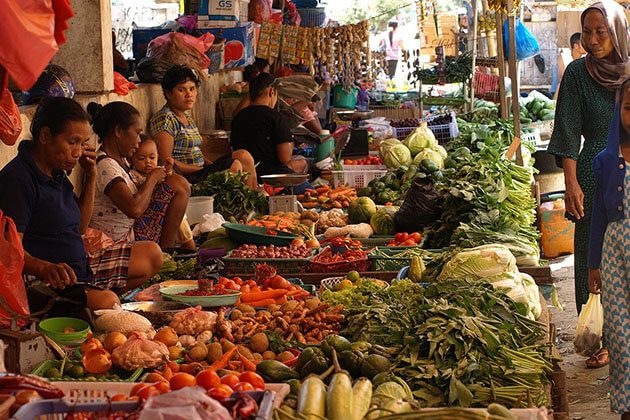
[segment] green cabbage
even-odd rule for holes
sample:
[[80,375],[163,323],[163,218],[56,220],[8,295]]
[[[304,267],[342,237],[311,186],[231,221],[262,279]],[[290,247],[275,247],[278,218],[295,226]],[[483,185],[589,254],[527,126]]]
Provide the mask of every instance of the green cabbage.
[[389,149],[393,147],[393,146],[402,145],[402,142],[395,138],[390,138],[381,142],[380,145],[379,154],[381,159],[384,160],[385,156]]
[[402,144],[389,147],[384,154],[384,161],[387,168],[392,169],[397,169],[403,166],[408,166],[412,163],[412,159],[411,154],[408,148]]
[[422,122],[420,126],[413,131],[403,142],[404,145],[408,147],[410,151],[412,156],[416,155],[422,150],[428,148],[432,148],[438,145],[438,143],[432,131],[427,126],[426,122]]
[[539,288],[534,279],[529,275],[525,273],[520,273],[524,288],[527,290],[530,305],[530,309],[535,319],[537,319],[541,316],[542,312],[542,307],[540,299],[540,293]]
[[448,156],[448,154],[446,150],[443,146],[439,145],[437,145],[431,148],[436,151],[442,158],[442,159],[446,159]]
[[507,272],[517,273],[517,270],[515,258],[505,246],[493,244],[494,245],[485,245],[463,251],[457,254],[449,261],[445,265],[442,271],[438,277],[438,281],[444,281],[458,279],[472,279],[474,280],[498,275]]
[[415,157],[413,161],[414,165],[421,165],[422,160],[427,159],[431,160],[435,163],[439,170],[443,169],[444,165],[444,160],[438,152],[434,150],[429,148],[425,148],[418,153]]

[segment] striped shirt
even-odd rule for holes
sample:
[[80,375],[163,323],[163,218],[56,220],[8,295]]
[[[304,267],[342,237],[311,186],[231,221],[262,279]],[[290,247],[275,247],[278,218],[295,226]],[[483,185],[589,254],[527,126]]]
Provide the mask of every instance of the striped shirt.
[[200,148],[202,140],[202,137],[198,129],[189,112],[185,112],[188,120],[188,126],[182,123],[168,106],[164,106],[161,110],[152,117],[149,123],[149,129],[152,135],[154,136],[161,132],[166,132],[172,136],[174,140],[172,156],[175,159],[186,164],[190,164],[200,166],[204,166],[204,159],[203,154]]

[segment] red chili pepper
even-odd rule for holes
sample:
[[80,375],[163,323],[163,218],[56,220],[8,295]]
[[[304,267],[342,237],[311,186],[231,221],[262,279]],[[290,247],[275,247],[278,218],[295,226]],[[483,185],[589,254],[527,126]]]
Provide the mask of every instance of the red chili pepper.
[[297,362],[299,358],[299,356],[297,356],[293,358],[285,361],[283,363],[287,366],[291,367],[295,365],[296,365]]

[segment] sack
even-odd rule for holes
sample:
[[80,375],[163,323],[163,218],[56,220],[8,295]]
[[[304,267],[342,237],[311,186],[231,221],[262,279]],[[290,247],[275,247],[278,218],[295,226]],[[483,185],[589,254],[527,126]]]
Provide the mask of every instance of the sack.
[[129,93],[129,90],[135,89],[138,87],[134,83],[128,80],[121,74],[115,71],[114,72],[114,92],[120,95],[125,96]]
[[22,130],[22,123],[19,109],[15,103],[12,95],[8,88],[8,72],[0,65],[0,140],[5,144],[12,147],[16,142]]
[[[25,285],[22,277],[22,273],[24,265],[24,250],[14,222],[11,218],[4,216],[0,209],[0,294],[10,309],[20,315],[30,315]],[[11,325],[11,316],[0,304],[0,325],[6,327]],[[24,326],[27,322],[22,319],[17,325]]]
[[[539,45],[536,39],[523,23],[517,18],[515,24],[516,57],[518,62],[536,55],[541,51]],[[508,23],[506,20],[504,27],[504,34],[505,56],[509,57]]]
[[249,20],[254,22],[260,24],[269,20],[271,15],[272,9],[273,0],[251,0],[248,6],[248,12]]
[[0,39],[4,39],[3,46],[0,50],[0,62],[8,71],[16,85],[23,91],[28,91],[36,81],[41,73],[58,50],[58,45],[56,41],[54,32],[55,24],[55,14],[51,1],[31,0],[3,2],[0,8]]
[[587,302],[580,313],[576,330],[576,335],[574,341],[574,347],[577,354],[588,357],[593,356],[602,346],[603,318],[603,308],[601,302],[601,294],[590,294]]
[[394,217],[397,232],[414,232],[421,231],[426,226],[436,221],[441,217],[443,210],[442,205],[443,199],[428,178],[416,178],[408,191],[404,201],[399,210]]

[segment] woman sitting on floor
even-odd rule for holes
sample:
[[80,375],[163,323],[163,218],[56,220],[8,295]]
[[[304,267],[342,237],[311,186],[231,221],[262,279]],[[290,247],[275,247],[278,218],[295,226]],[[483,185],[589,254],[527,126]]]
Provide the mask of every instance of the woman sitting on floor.
[[[0,209],[14,220],[25,250],[25,264],[23,272],[30,280],[35,279],[62,294],[64,289],[77,289],[76,282],[86,283],[103,288],[121,292],[137,287],[154,276],[162,265],[162,252],[157,244],[150,242],[121,242],[97,252],[86,254],[82,237],[92,216],[97,176],[94,150],[87,144],[91,133],[88,115],[77,102],[66,98],[49,98],[42,102],[36,110],[31,126],[32,141],[20,142],[18,155],[0,171]],[[90,308],[100,308],[105,300],[112,301],[111,292],[93,289],[89,287],[80,288],[80,293]],[[75,194],[73,186],[66,175],[78,164],[84,169],[85,183],[80,198]],[[34,311],[42,308],[30,308]]]

